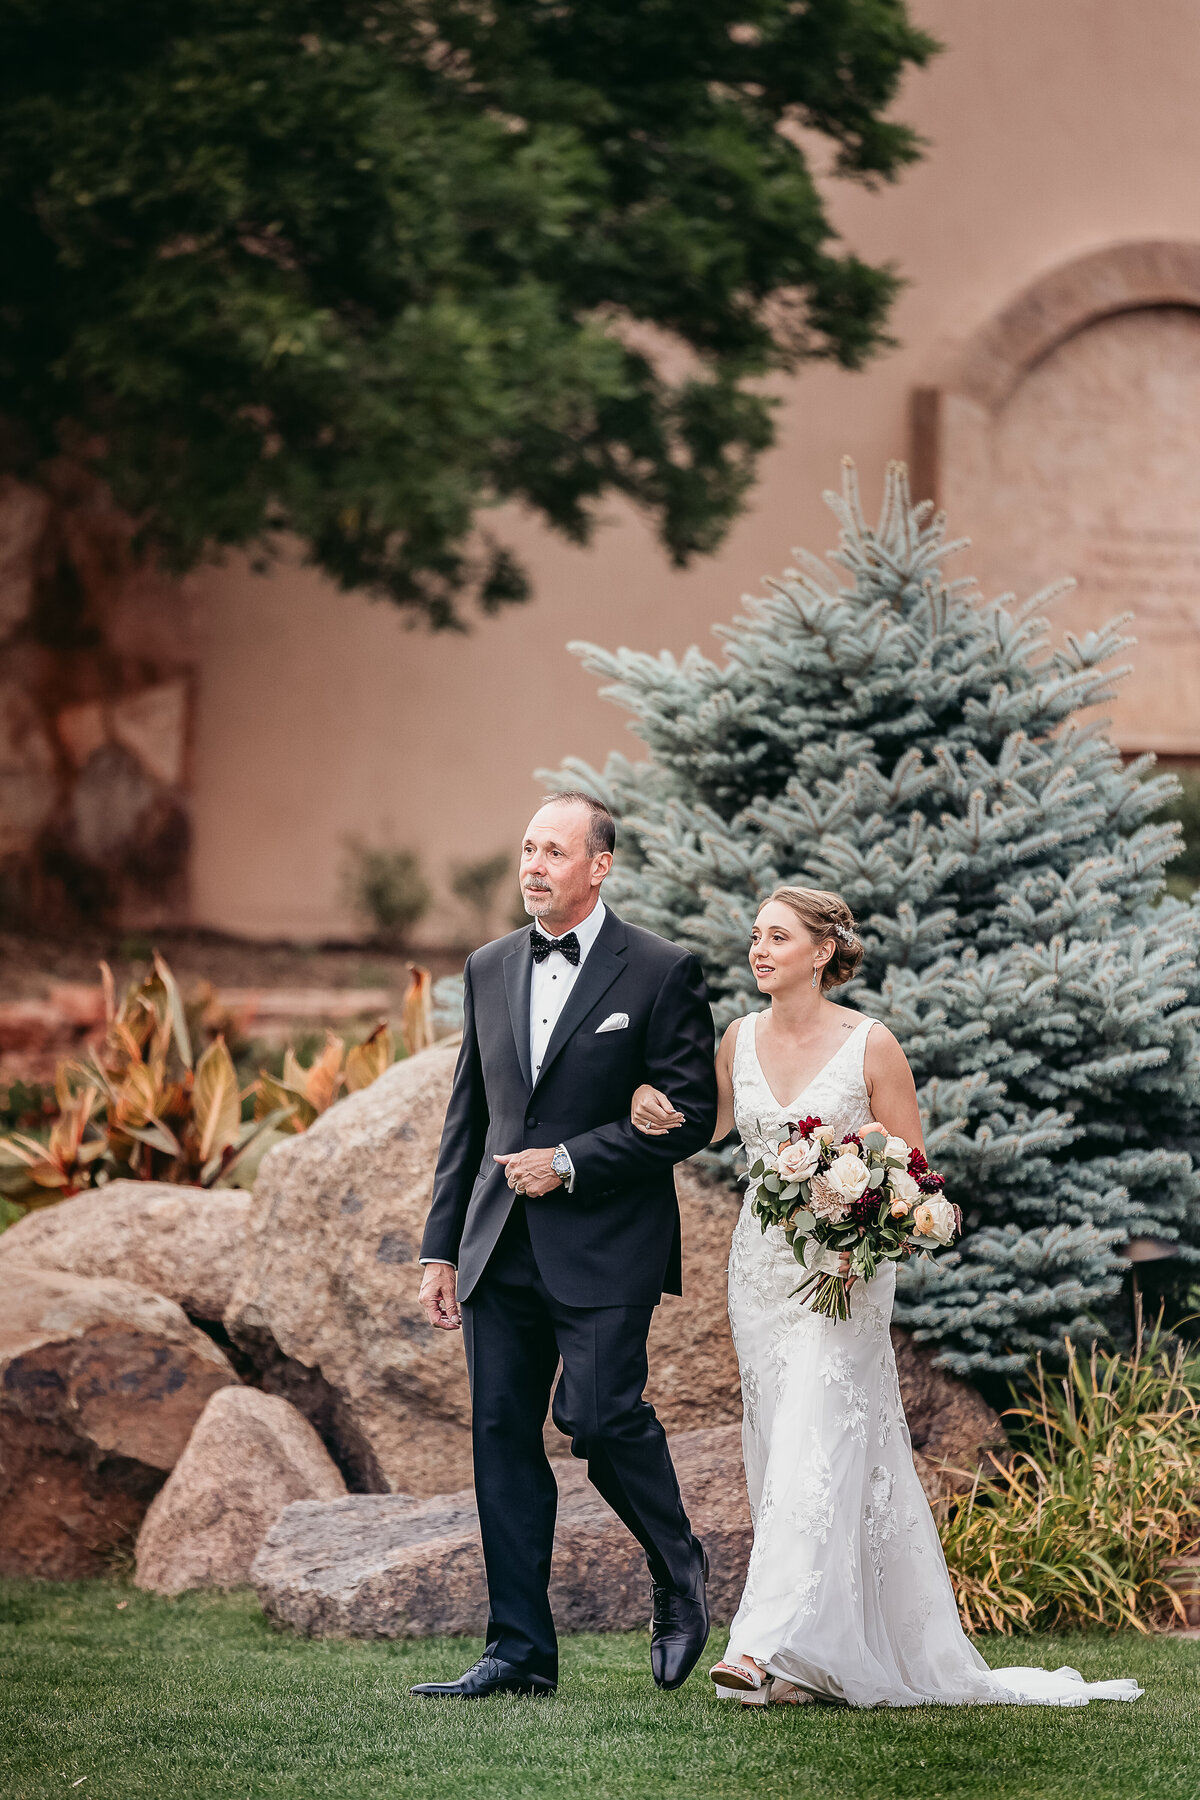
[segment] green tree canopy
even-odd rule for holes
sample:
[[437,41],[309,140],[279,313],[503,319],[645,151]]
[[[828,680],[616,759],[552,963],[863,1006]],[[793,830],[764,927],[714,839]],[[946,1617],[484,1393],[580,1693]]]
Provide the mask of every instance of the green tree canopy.
[[[892,179],[920,153],[915,133],[885,116],[908,66],[925,63],[938,46],[909,23],[904,0],[665,0],[629,7],[602,0],[188,0],[0,1],[0,404],[6,465],[27,474],[65,446],[102,474],[140,523],[142,542],[182,569],[215,544],[266,547],[290,531],[339,582],[385,594],[443,626],[458,620],[463,595],[489,608],[524,595],[522,572],[474,526],[481,506],[521,501],[570,538],[584,542],[600,496],[620,492],[647,511],[676,563],[714,548],[736,513],[771,433],[771,405],[753,379],[815,355],[854,369],[880,344],[897,277],[838,246],[802,145],[802,130],[830,139],[839,176]],[[658,342],[686,346],[687,355],[657,356]]]

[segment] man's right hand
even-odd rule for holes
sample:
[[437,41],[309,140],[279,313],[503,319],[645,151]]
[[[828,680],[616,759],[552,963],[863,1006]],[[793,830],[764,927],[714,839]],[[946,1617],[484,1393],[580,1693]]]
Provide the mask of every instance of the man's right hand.
[[456,1295],[456,1269],[451,1265],[439,1262],[429,1262],[425,1267],[418,1297],[431,1325],[441,1330],[455,1330],[461,1328],[461,1314]]

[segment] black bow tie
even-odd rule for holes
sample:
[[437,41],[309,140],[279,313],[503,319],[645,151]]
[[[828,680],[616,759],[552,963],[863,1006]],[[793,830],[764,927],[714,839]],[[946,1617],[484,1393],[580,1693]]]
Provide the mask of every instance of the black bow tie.
[[535,926],[531,929],[530,940],[534,961],[540,964],[554,951],[559,951],[570,965],[578,966],[580,962],[581,950],[576,934],[572,931],[559,938],[550,938]]

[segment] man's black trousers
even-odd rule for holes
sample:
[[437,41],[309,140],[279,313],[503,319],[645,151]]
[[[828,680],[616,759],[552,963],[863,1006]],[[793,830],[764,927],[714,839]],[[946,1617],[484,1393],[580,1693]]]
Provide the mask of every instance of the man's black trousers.
[[572,1438],[572,1454],[587,1460],[589,1479],[645,1550],[652,1578],[682,1593],[696,1593],[703,1556],[688,1522],[662,1427],[643,1393],[647,1377],[646,1342],[654,1310],[651,1306],[571,1307],[554,1300],[542,1281],[532,1252],[523,1205],[517,1200],[483,1276],[461,1309],[472,1398],[474,1474],[489,1593],[488,1645],[493,1654],[523,1670],[557,1679],[557,1643],[548,1595],[558,1488],[543,1446],[543,1426],[560,1357],[563,1371],[554,1394],[553,1417],[557,1428]]

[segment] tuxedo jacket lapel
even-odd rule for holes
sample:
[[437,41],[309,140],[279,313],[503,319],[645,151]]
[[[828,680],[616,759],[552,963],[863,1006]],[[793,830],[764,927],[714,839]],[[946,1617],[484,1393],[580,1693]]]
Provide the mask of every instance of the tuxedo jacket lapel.
[[[539,1084],[563,1048],[580,1024],[623,970],[627,937],[624,926],[609,910],[597,939],[586,958],[551,1035],[537,1080]],[[526,1067],[528,1063],[528,1002],[529,986],[526,982]],[[526,950],[527,960],[532,964],[532,953]]]
[[504,958],[504,978],[507,1001],[519,1064],[527,1089],[533,1086],[530,1058],[530,1012],[531,978],[533,962],[528,933],[524,933],[517,947]]

